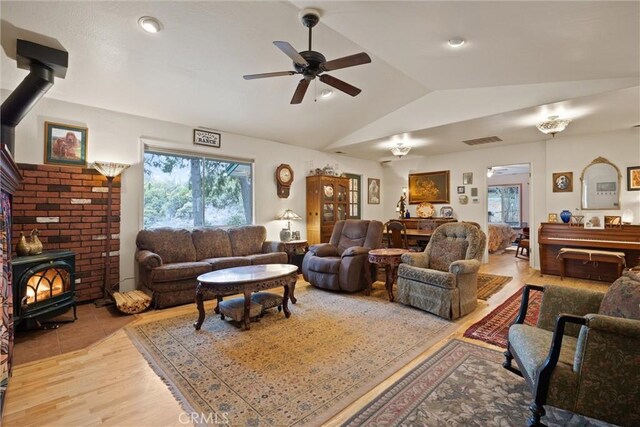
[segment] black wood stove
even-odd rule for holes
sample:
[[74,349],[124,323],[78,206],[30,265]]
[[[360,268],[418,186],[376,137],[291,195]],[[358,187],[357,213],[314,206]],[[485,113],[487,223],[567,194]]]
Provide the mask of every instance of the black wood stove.
[[[19,257],[14,258],[12,263],[14,308],[14,324],[29,328],[45,328],[43,321],[59,315],[73,308],[74,320],[77,319],[76,312],[75,287],[75,255],[72,251],[59,250],[44,252],[38,255]],[[52,323],[53,327],[58,327]]]

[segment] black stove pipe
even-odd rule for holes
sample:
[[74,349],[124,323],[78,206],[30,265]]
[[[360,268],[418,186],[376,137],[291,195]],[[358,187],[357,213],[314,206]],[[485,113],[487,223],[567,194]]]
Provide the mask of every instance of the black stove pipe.
[[14,155],[15,141],[15,128],[25,116],[53,85],[55,76],[65,78],[68,58],[67,52],[51,48],[23,40],[17,40],[17,59],[19,68],[27,68],[31,71],[2,104],[0,108],[0,140],[2,145],[6,145],[10,152]]

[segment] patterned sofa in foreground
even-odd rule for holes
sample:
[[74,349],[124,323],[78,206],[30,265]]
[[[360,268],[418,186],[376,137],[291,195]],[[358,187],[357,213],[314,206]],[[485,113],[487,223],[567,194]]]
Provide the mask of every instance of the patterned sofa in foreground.
[[218,228],[197,228],[191,231],[185,229],[161,228],[139,231],[136,240],[137,249],[135,256],[139,272],[139,280],[144,290],[152,295],[154,307],[159,308],[194,302],[197,277],[203,273],[226,268],[250,265],[288,263],[288,258],[282,242],[266,241],[266,230],[264,226],[244,226],[226,230]]

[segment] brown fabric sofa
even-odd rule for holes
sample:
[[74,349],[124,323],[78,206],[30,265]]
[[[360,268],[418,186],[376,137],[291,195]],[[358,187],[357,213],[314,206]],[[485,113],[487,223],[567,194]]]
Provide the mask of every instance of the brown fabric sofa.
[[160,308],[194,302],[197,277],[204,273],[221,269],[249,265],[287,263],[288,259],[282,242],[266,241],[266,230],[264,226],[244,226],[226,230],[217,228],[197,228],[191,231],[185,229],[161,228],[139,231],[136,240],[137,248],[135,258],[138,264],[139,280],[144,290],[152,295],[154,306]]

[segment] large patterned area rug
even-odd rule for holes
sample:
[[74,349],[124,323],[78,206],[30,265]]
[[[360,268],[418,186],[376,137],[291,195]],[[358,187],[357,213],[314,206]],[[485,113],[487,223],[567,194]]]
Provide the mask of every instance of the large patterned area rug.
[[506,285],[513,278],[509,276],[496,275],[484,273],[478,273],[478,294],[477,298],[485,301],[491,296],[496,293]]
[[[448,344],[408,373],[342,425],[347,427],[366,426],[374,427],[409,426],[449,427],[456,426],[523,426],[530,413],[528,406],[532,399],[523,379],[507,371],[501,364],[504,358],[500,352],[457,340],[452,340]],[[547,414],[542,420],[549,426],[605,426],[609,424],[546,406]]]
[[200,332],[194,330],[193,323],[197,316],[195,308],[192,313],[130,326],[127,332],[151,366],[164,380],[187,411],[204,414],[226,420],[233,426],[266,426],[319,425],[374,387],[425,350],[454,331],[455,324],[418,310],[377,298],[332,293],[308,287],[296,290],[297,304],[291,306],[292,316],[287,319],[273,308],[247,332],[209,312]]
[[[520,289],[510,297],[503,303],[478,322],[474,324],[465,331],[464,336],[470,338],[477,339],[501,347],[506,348],[507,344],[507,338],[509,326],[513,323],[519,312],[521,301],[522,289]],[[525,319],[525,324],[534,325],[537,321],[542,296],[542,292],[531,291],[529,301],[527,316]]]

